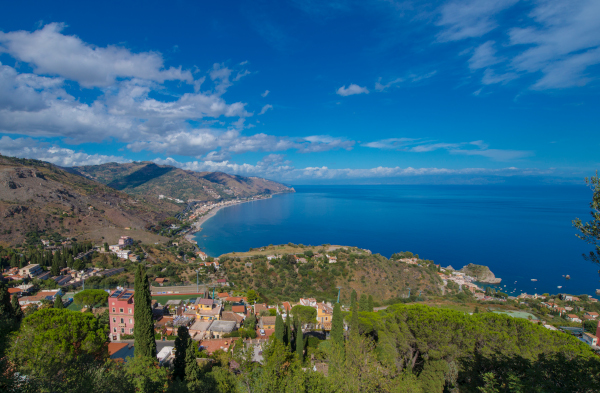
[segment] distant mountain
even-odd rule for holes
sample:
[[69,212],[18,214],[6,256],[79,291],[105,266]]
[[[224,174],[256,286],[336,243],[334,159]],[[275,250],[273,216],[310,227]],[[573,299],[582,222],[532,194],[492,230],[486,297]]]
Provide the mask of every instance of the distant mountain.
[[210,201],[240,197],[247,197],[259,194],[271,194],[295,191],[291,188],[276,182],[260,178],[231,175],[221,172],[196,172],[163,165],[158,165],[152,162],[136,162],[124,164],[110,163],[100,165],[76,167],[72,168],[88,178],[99,182],[132,195],[143,196],[149,201],[157,199],[160,195],[185,201]]
[[107,234],[113,233],[115,228],[129,228],[142,230],[147,226],[176,213],[181,210],[181,206],[157,199],[150,203],[96,181],[80,176],[76,171],[64,169],[43,161],[13,158],[0,155],[0,243],[15,244],[23,241],[27,232],[34,230],[59,233],[66,236],[88,238],[98,240]]

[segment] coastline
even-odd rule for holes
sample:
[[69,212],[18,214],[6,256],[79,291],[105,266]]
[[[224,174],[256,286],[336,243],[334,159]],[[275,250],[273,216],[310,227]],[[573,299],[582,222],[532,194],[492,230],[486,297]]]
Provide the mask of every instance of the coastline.
[[271,199],[275,195],[282,194],[280,193],[274,193],[276,194],[271,194],[267,197],[255,199],[251,199],[239,201],[228,205],[219,206],[210,210],[210,211],[195,220],[192,224],[192,228],[189,232],[184,235],[184,238],[191,243],[197,246],[197,242],[194,240],[195,234],[202,230],[202,225],[207,221],[216,215],[221,209],[245,203],[258,201],[261,200]]

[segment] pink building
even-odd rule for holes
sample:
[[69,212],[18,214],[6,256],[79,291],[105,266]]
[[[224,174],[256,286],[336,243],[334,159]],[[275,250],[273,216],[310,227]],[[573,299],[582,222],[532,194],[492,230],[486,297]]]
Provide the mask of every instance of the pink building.
[[600,337],[600,321],[599,321],[597,326],[596,337]]
[[111,341],[121,341],[121,335],[132,335],[134,331],[134,291],[130,290],[117,289],[108,297],[110,321],[110,337]]

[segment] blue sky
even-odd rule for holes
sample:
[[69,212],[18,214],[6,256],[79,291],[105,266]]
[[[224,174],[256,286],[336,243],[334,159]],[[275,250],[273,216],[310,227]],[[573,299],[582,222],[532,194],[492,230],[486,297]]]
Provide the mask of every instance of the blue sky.
[[265,177],[294,184],[314,183],[409,182],[470,182],[545,179],[561,181],[586,177],[600,166],[599,92],[600,54],[600,2],[593,0],[572,2],[500,0],[474,1],[296,1],[238,2],[105,2],[100,6],[83,2],[14,2],[4,5],[0,20],[0,154],[37,158],[65,166],[148,160],[198,171],[211,170]]

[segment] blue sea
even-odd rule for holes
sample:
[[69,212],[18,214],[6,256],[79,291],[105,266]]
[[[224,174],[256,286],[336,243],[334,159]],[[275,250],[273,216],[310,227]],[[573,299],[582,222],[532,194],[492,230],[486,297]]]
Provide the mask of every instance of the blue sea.
[[[277,195],[270,199],[241,204],[222,209],[203,225],[203,230],[195,235],[199,247],[212,256],[274,244],[292,243],[310,245],[332,244],[356,246],[389,257],[395,252],[410,251],[445,267],[450,265],[457,270],[470,263],[489,266],[493,273],[504,280],[498,287],[509,294],[530,293],[554,293],[593,294],[600,286],[597,266],[583,260],[581,254],[592,248],[576,237],[571,221],[575,218],[588,219],[592,191],[584,186],[514,186],[500,185],[470,186],[462,185],[353,185],[349,186],[296,186],[296,193]],[[562,275],[571,275],[570,281]]]

